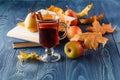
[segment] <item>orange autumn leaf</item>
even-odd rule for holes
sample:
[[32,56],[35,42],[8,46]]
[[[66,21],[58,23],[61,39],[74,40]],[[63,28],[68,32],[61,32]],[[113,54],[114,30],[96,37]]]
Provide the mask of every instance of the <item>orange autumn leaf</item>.
[[86,50],[91,49],[92,49],[96,50],[100,42],[103,46],[104,47],[108,40],[107,38],[103,37],[101,33],[97,33],[87,32],[86,33],[76,34],[72,39],[71,37],[70,41],[81,41],[84,48],[84,49],[88,49]]
[[53,5],[52,5],[48,8],[47,9],[48,11],[52,11],[58,14],[62,14],[64,12],[63,9],[60,8]]
[[103,34],[107,33],[111,33],[114,32],[115,28],[116,30],[116,27],[112,28],[111,24],[104,24],[104,22],[101,26],[99,22],[100,21],[95,20],[92,24],[92,26],[88,26],[86,29],[86,30],[91,32],[95,32],[99,33],[99,32]]
[[24,22],[19,22],[18,21],[17,26],[23,26],[24,27],[25,26]]
[[43,17],[44,21],[46,19],[54,19],[54,17],[50,14],[47,12],[48,13],[44,15]]
[[81,24],[88,24],[93,23],[95,19],[98,21],[100,21],[104,16],[104,14],[100,14],[99,16],[93,15],[95,16],[90,16],[90,17],[85,19],[81,18],[79,20]]
[[103,22],[102,27],[106,32],[106,33],[110,33],[114,32],[115,28],[116,30],[116,25],[113,29],[111,25],[112,24],[104,24]]

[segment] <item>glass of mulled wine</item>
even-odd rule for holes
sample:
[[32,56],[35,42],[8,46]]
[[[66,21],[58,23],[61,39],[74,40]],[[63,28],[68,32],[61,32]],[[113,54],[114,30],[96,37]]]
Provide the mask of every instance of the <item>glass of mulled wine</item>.
[[44,19],[46,20],[39,21],[38,25],[39,24],[38,28],[39,30],[39,41],[41,45],[45,48],[45,53],[40,56],[41,61],[46,62],[55,62],[59,60],[60,60],[61,57],[59,53],[54,53],[54,49],[53,49],[58,43],[59,45],[59,40],[62,39],[64,39],[66,36],[66,30],[64,33],[61,38],[61,36],[59,36],[59,34],[58,27],[61,26],[67,27],[66,26],[66,25],[62,23],[59,22],[59,19]]

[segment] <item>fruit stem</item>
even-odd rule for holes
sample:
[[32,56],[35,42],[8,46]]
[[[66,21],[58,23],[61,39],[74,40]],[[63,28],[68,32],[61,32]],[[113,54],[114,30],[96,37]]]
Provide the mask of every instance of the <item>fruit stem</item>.
[[33,10],[32,9],[28,9],[29,12],[32,13],[33,13]]
[[67,4],[66,6],[67,10],[70,10],[69,6]]

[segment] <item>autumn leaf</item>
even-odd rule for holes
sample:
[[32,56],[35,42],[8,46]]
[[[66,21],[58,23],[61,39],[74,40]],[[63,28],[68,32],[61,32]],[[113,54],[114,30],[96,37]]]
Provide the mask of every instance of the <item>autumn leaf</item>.
[[50,14],[49,14],[48,10],[47,13],[43,16],[43,20],[48,19],[54,19],[54,17]]
[[81,24],[88,24],[93,23],[95,19],[98,21],[100,21],[104,16],[105,15],[101,13],[99,16],[93,15],[95,16],[91,16],[88,18],[82,19],[84,18],[80,18],[79,21]]
[[104,31],[105,29],[106,33],[110,33],[114,32],[115,28],[116,30],[116,25],[113,29],[111,25],[112,24],[104,24],[103,22],[102,27]]
[[88,49],[86,50],[91,49],[92,49],[96,50],[100,42],[103,46],[104,47],[108,40],[107,38],[103,37],[101,33],[97,33],[87,32],[86,33],[76,34],[72,39],[71,37],[70,41],[81,41],[84,48],[84,49]]
[[88,13],[91,9],[93,5],[94,4],[90,4],[86,6],[81,12],[77,13],[76,14],[76,15],[81,17],[82,16],[88,15]]
[[87,31],[100,33],[105,34],[106,33],[110,33],[115,32],[113,31],[117,28],[116,27],[112,28],[111,24],[104,24],[104,22],[101,26],[99,22],[100,21],[95,20],[92,24],[92,26],[88,26],[86,29]]
[[17,26],[20,26],[25,27],[25,26],[24,22],[19,22],[18,21]]
[[53,5],[50,6],[50,7],[45,10],[52,11],[58,14],[58,15],[64,13],[63,9],[55,6]]
[[26,59],[33,58],[37,60],[40,60],[38,55],[36,54],[38,53],[32,52],[29,54],[26,53],[22,51],[21,50],[18,56],[17,54],[18,59],[21,61],[28,60]]

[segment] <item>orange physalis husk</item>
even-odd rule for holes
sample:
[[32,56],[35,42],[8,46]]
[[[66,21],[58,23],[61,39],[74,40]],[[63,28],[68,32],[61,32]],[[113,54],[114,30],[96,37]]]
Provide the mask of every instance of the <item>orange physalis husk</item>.
[[105,34],[106,33],[110,33],[115,32],[113,31],[117,28],[116,27],[112,28],[111,24],[104,24],[104,22],[101,26],[100,24],[96,19],[92,24],[92,26],[88,26],[86,29],[87,31],[100,33]]
[[103,37],[101,33],[97,33],[87,32],[85,33],[77,34],[69,40],[72,41],[81,41],[84,48],[84,49],[89,50],[87,49],[92,49],[96,50],[100,42],[103,46],[104,47],[108,40],[107,38]]
[[81,24],[88,24],[93,23],[95,19],[98,21],[100,21],[104,16],[104,14],[101,14],[97,17],[96,15],[92,16],[90,16],[90,17],[85,19],[81,18],[79,20]]

